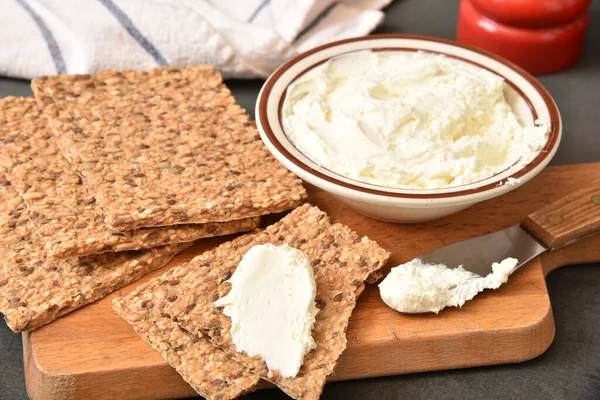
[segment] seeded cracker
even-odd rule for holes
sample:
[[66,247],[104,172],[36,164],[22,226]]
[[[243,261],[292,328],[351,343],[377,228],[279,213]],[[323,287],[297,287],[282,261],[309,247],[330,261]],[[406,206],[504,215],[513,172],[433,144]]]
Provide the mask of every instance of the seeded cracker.
[[179,225],[159,228],[148,228],[116,233],[109,230],[104,223],[102,215],[98,214],[94,199],[56,147],[56,139],[48,128],[46,119],[40,112],[32,98],[13,98],[0,99],[0,135],[2,163],[7,169],[7,175],[13,187],[25,201],[50,257],[60,258],[96,254],[113,251],[135,250],[191,241],[206,237],[225,235],[254,229],[258,226],[259,217],[220,223]]
[[299,180],[276,161],[263,145],[253,123],[243,109],[239,107],[215,67],[206,65],[181,68],[165,67],[144,72],[130,71],[110,71],[89,75],[63,75],[37,78],[32,82],[35,98],[49,120],[51,128],[58,137],[58,146],[92,191],[109,227],[118,232],[142,227],[227,221],[278,212],[296,207],[305,199],[306,193]]
[[[192,387],[202,396],[210,400],[219,400],[232,399],[252,390],[260,380],[259,376],[250,372],[242,365],[232,360],[221,350],[215,347],[202,335],[197,336],[190,333],[166,316],[161,311],[169,300],[165,295],[168,291],[162,287],[160,281],[154,281],[149,284],[143,285],[127,296],[113,300],[113,307],[116,313],[133,327],[134,331],[163,356]],[[170,285],[174,284],[175,280],[170,280],[165,284]]]
[[[360,290],[363,283],[386,263],[390,253],[366,237],[361,238],[347,227],[340,224],[332,224],[324,212],[307,204],[293,211],[279,222],[258,233],[241,236],[199,256],[172,271],[169,276],[157,277],[153,282],[176,281],[173,285],[165,284],[159,287],[168,292],[163,294],[170,304],[163,311],[185,329],[197,335],[205,334],[213,344],[222,349],[234,359],[262,377],[274,383],[290,396],[299,399],[318,399],[327,376],[331,374],[338,358],[346,346],[345,330],[356,301],[355,289]],[[251,357],[236,351],[230,335],[231,320],[222,313],[222,309],[214,307],[213,302],[227,294],[230,289],[229,279],[245,253],[253,246],[266,243],[281,245],[286,243],[306,253],[311,260],[317,285],[317,306],[321,309],[317,315],[313,333],[317,348],[306,355],[304,364],[296,378],[282,378],[278,372],[270,372],[260,357]]]
[[0,310],[10,328],[15,332],[30,331],[52,321],[60,316],[101,298],[109,293],[138,279],[148,272],[164,265],[174,256],[190,244],[169,245],[144,251],[112,253],[82,258],[73,258],[58,260],[48,259],[36,235],[26,207],[4,176],[0,176]]

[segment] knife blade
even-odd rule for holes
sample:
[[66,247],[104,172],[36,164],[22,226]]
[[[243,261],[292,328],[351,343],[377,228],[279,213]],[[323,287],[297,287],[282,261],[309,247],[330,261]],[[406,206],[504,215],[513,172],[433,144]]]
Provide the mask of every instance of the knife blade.
[[425,254],[420,257],[423,262],[429,264],[443,264],[450,268],[455,268],[460,266],[469,271],[481,276],[485,276],[492,272],[491,266],[495,262],[499,262],[510,257],[518,260],[515,270],[548,249],[545,245],[541,243],[519,225],[515,225],[509,228],[482,236],[449,245]]
[[499,231],[446,246],[418,257],[424,262],[430,264],[443,264],[451,268],[461,266],[465,269],[481,276],[485,276],[492,272],[492,264],[503,260],[509,257],[516,258],[518,262],[515,270],[545,251],[565,246],[584,236],[600,230],[600,182],[594,185],[574,192],[546,206],[524,218],[521,224]]

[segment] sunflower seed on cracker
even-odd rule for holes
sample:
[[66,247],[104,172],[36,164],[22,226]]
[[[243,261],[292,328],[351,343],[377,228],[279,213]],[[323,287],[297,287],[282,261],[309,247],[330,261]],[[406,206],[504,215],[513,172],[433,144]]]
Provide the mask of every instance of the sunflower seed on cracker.
[[[160,290],[166,292],[161,295],[171,300],[162,311],[188,331],[197,335],[205,334],[214,345],[224,350],[228,355],[265,379],[274,383],[290,396],[297,399],[318,399],[327,378],[333,371],[336,361],[346,346],[345,333],[349,319],[364,281],[376,276],[376,272],[386,263],[390,253],[366,237],[361,238],[346,226],[332,223],[324,212],[307,204],[298,208],[273,225],[258,233],[246,234],[194,258],[189,262],[150,282],[152,286],[147,291]],[[317,286],[317,305],[320,309],[312,332],[317,348],[305,355],[304,364],[295,378],[284,378],[276,371],[270,371],[260,356],[251,357],[244,353],[237,352],[230,335],[231,320],[222,313],[222,309],[214,306],[214,302],[228,293],[231,285],[226,282],[231,276],[245,253],[254,246],[266,243],[281,245],[285,243],[306,253],[311,260]],[[140,296],[147,295],[146,290],[140,290]]]
[[29,216],[29,211],[6,179],[3,176],[0,180],[0,310],[10,328],[15,332],[30,331],[50,322],[57,318],[82,306],[97,300],[114,291],[138,279],[147,273],[164,265],[179,252],[192,245],[188,243],[165,246],[142,251],[111,253],[80,258],[57,259],[49,259],[39,240]]
[[[210,400],[221,400],[232,399],[253,390],[260,380],[259,376],[250,372],[242,365],[232,360],[221,350],[215,347],[202,335],[194,335],[182,328],[162,312],[166,304],[171,301],[172,297],[166,296],[167,291],[160,287],[161,282],[155,281],[139,287],[133,292],[126,296],[113,300],[113,308],[120,317],[132,326],[136,333],[162,355],[193,388],[202,396]],[[169,280],[166,285],[172,285],[175,281]]]
[[50,257],[62,258],[154,247],[170,244],[194,241],[201,238],[231,234],[254,229],[258,226],[259,217],[219,223],[178,225],[168,227],[148,228],[116,233],[108,229],[97,209],[94,198],[83,184],[68,162],[57,149],[55,137],[47,126],[47,121],[38,108],[33,98],[21,98],[11,97],[0,100],[0,128],[2,164],[7,168],[7,175],[14,188],[25,201]]
[[87,75],[63,75],[36,78],[31,84],[36,98],[58,139],[58,146],[91,190],[111,230],[122,231],[143,227],[227,221],[278,212],[296,207],[305,199],[306,193],[299,179],[289,172],[274,159],[263,144],[252,121],[242,108],[238,106],[213,65],[180,68],[169,67],[153,69],[147,72],[129,71],[110,71]]

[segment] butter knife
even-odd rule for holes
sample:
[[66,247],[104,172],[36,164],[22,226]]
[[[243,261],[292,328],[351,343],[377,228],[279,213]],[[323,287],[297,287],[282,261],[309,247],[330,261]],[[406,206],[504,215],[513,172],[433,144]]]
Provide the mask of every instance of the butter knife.
[[443,247],[418,257],[425,263],[432,264],[443,264],[452,269],[462,265],[464,269],[484,277],[493,271],[491,267],[494,262],[499,262],[509,257],[516,258],[518,262],[515,270],[543,252],[563,247],[585,236],[600,230],[600,183],[581,189],[562,198],[525,217],[520,224],[492,233]]

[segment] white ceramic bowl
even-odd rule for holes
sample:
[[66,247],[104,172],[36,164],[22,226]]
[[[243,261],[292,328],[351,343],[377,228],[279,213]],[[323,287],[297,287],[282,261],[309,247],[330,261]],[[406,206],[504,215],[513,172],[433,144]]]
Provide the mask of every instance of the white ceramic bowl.
[[[548,164],[558,148],[562,132],[560,115],[557,107],[550,95],[535,78],[517,66],[495,55],[472,47],[441,39],[414,35],[374,35],[335,42],[313,49],[290,60],[276,70],[265,83],[258,97],[256,109],[257,126],[263,140],[270,151],[284,166],[304,180],[328,192],[357,211],[368,216],[385,221],[414,223],[441,218],[464,209],[478,202],[504,194],[529,181]],[[433,190],[415,189],[397,189],[370,184],[351,179],[319,166],[299,151],[285,134],[281,121],[281,111],[287,88],[291,82],[308,70],[335,56],[365,49],[393,51],[424,51],[442,54],[468,62],[491,71],[504,78],[508,87],[505,97],[524,125],[532,127],[535,119],[540,118],[550,122],[551,127],[546,144],[540,153],[527,165],[515,165],[487,179],[466,185]],[[518,183],[506,184],[508,176],[518,179]]]

